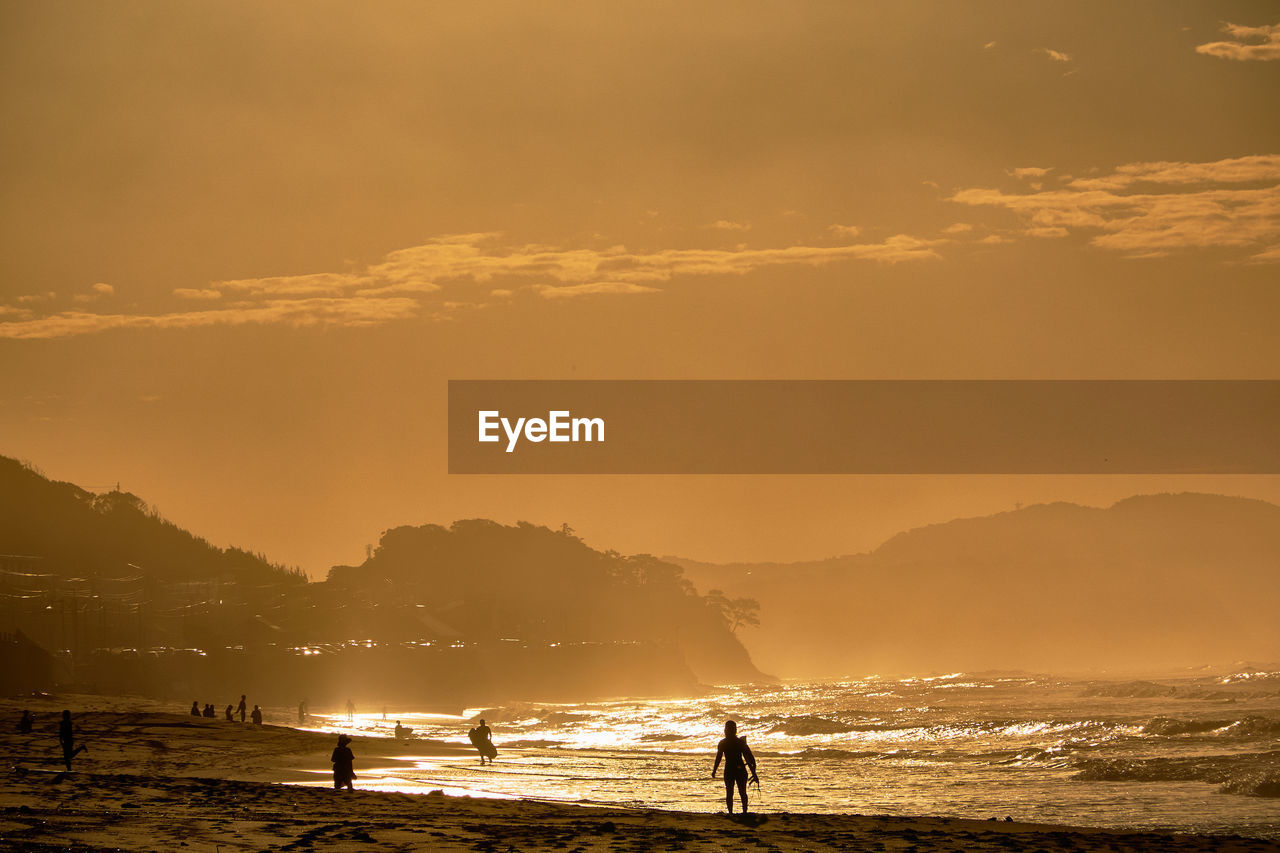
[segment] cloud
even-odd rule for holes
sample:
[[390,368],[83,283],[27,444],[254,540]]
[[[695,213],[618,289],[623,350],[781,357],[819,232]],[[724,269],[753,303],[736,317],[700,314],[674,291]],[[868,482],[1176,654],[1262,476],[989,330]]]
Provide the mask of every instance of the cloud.
[[189,328],[214,325],[365,326],[413,317],[449,318],[451,310],[478,306],[470,300],[449,298],[442,291],[501,280],[501,286],[488,289],[495,298],[510,294],[516,286],[531,287],[546,299],[608,294],[630,295],[654,292],[659,284],[690,276],[741,275],[776,266],[818,266],[861,259],[892,264],[938,257],[934,247],[944,241],[899,234],[881,241],[831,246],[799,245],[760,249],[666,249],[636,253],[623,246],[566,249],[538,244],[506,244],[499,233],[447,235],[416,246],[395,251],[362,270],[215,281],[207,288],[175,288],[171,294],[179,300],[212,301],[229,296],[229,304],[193,311],[133,315],[67,311],[19,318],[0,324],[0,338],[51,338],[123,328]]
[[1156,256],[1187,249],[1224,248],[1243,251],[1252,262],[1273,262],[1280,242],[1280,155],[1258,155],[1211,162],[1146,162],[1121,165],[1105,176],[1060,181],[1054,188],[1026,193],[1006,193],[998,189],[974,188],[958,190],[949,200],[962,205],[1002,207],[1017,214],[1025,221],[1025,235],[1057,238],[1073,232],[1089,233],[1091,245],[1137,256]]
[[222,298],[222,293],[214,289],[177,288],[172,291],[173,295],[181,299],[210,301],[211,300],[217,300]]
[[540,296],[549,299],[569,298],[587,295],[612,294],[632,294],[660,292],[658,288],[651,287],[625,282],[596,282],[565,286],[557,286],[543,285],[536,288]]
[[1040,178],[1045,176],[1052,171],[1052,167],[1017,167],[1006,171],[1006,173],[1019,179],[1034,178]]
[[861,233],[861,229],[855,225],[846,225],[834,224],[828,227],[828,231],[838,236],[846,239],[856,237]]
[[418,315],[420,305],[413,299],[312,298],[297,300],[271,300],[259,306],[149,315],[101,314],[77,311],[68,311],[30,320],[0,323],[0,338],[25,339],[55,338],[125,328],[182,329],[225,325],[229,326],[283,324],[295,327],[314,326],[369,326]]
[[95,301],[106,296],[114,295],[114,287],[109,284],[99,282],[92,285],[88,293],[80,294],[76,294],[73,298],[76,303],[86,303]]
[[984,44],[983,47],[984,50],[988,50],[992,49],[997,46],[997,42],[993,40]]
[[1074,179],[1070,185],[1082,189],[1123,189],[1138,184],[1179,185],[1229,183],[1280,182],[1280,155],[1253,155],[1231,159],[1200,163],[1159,161],[1128,164],[1117,167],[1108,177]]
[[751,229],[750,223],[742,223],[721,219],[713,223],[710,227],[721,230],[736,231],[747,231]]
[[345,291],[366,284],[372,284],[371,280],[361,276],[338,273],[313,274],[218,281],[213,288],[217,290],[231,290],[259,296],[311,296],[340,295]]
[[1071,62],[1071,56],[1064,52],[1048,48],[1035,48],[1035,52],[1042,53],[1055,62],[1066,63]]
[[973,230],[973,225],[969,223],[957,222],[942,229],[942,232],[948,234],[956,234],[965,233]]
[[1232,41],[1219,41],[1198,45],[1194,50],[1202,54],[1235,61],[1270,61],[1280,59],[1280,24],[1256,26],[1244,26],[1228,23],[1221,28],[1231,37]]

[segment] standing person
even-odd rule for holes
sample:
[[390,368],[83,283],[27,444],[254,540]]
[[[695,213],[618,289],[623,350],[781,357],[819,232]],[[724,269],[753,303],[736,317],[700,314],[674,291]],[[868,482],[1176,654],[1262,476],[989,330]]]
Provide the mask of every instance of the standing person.
[[354,721],[355,707],[353,701],[349,698],[346,704],[346,710],[348,721]]
[[64,760],[67,770],[71,770],[72,759],[81,752],[86,751],[86,747],[83,743],[77,747],[74,743],[74,733],[70,710],[63,710],[59,728],[59,739],[63,752]]
[[233,706],[228,704],[225,709],[225,717],[226,721],[234,722],[233,715]]
[[305,725],[307,721],[307,701],[304,699],[298,703],[298,723],[301,725]]
[[24,734],[29,734],[32,732],[34,719],[29,710],[24,710],[21,718],[18,724],[18,732]]
[[332,755],[334,787],[335,791],[344,787],[353,791],[353,781],[356,777],[353,769],[354,757],[352,750],[347,746],[352,740],[344,734],[339,736],[337,746],[333,751]]
[[245,722],[247,705],[246,700],[246,695],[242,694],[237,708],[241,723]]
[[262,725],[263,719],[263,715],[258,705],[255,704],[251,717],[253,725]]
[[[736,736],[736,721],[730,720],[725,723],[725,737],[719,742],[715,762],[711,776],[714,778],[723,758],[725,765],[724,781],[726,790],[726,803],[729,814],[733,813],[733,793],[736,784],[741,801],[743,815],[748,812],[747,786],[749,781],[759,784],[754,756],[746,742],[746,738]],[[750,781],[748,777],[748,767],[750,771]]]

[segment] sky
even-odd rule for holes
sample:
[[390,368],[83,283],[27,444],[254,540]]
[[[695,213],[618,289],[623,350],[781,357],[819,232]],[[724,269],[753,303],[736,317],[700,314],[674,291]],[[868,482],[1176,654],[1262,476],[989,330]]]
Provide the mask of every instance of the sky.
[[447,475],[445,386],[449,379],[981,379],[1280,378],[1280,12],[1274,3],[1098,2],[733,3],[4,2],[0,19],[0,453],[30,461],[50,476],[101,491],[120,484],[190,531],[322,575],[333,564],[358,562],[386,528],[477,517],[572,526],[594,547],[714,560],[802,560],[869,549],[904,528],[1055,499],[1103,506],[1135,492],[1200,490],[1280,500],[1280,477],[1124,477],[516,477]]

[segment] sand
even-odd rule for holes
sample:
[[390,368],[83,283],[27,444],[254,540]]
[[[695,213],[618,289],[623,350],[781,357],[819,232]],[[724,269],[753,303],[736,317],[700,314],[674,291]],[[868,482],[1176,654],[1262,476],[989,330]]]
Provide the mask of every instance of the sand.
[[[6,778],[0,793],[0,848],[34,851],[89,850],[315,851],[324,850],[556,851],[585,852],[766,850],[773,851],[1280,851],[1276,843],[1235,837],[1122,832],[999,821],[912,817],[763,813],[747,818],[641,809],[599,808],[425,794],[334,791],[279,782],[318,778],[313,771],[328,769],[334,736],[269,725],[258,727],[195,718],[150,700],[88,696],[65,696],[0,702]],[[354,744],[358,766],[392,766],[407,755],[457,754],[459,746],[435,742],[361,738]],[[56,736],[57,712],[65,706],[76,712],[77,729],[90,751],[76,759],[73,772],[64,772]],[[36,732],[18,735],[15,724],[23,706],[38,714]]]

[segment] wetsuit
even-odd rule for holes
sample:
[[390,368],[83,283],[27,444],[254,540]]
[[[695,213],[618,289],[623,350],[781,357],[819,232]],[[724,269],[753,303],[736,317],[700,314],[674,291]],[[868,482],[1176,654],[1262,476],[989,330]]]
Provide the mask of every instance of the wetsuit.
[[754,756],[746,742],[745,737],[736,736],[726,737],[719,742],[716,760],[717,768],[723,758],[725,764],[724,779],[726,790],[726,800],[731,811],[733,790],[736,785],[745,811],[747,800],[746,786],[750,777],[756,774],[756,764]]

